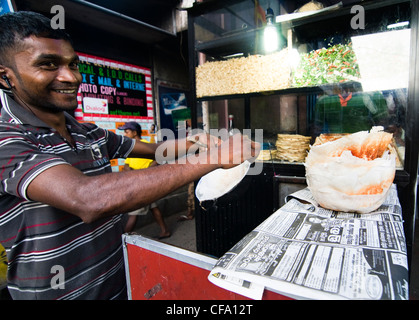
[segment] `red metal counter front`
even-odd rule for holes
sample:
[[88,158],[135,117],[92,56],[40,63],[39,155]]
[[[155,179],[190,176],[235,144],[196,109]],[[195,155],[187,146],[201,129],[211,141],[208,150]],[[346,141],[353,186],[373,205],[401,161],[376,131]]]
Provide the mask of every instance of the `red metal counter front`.
[[[248,298],[223,289],[211,283],[207,278],[211,269],[217,260],[208,256],[193,252],[150,239],[139,235],[123,235],[125,266],[126,270],[129,299],[136,300],[248,300]],[[273,292],[266,289],[263,296],[263,300],[289,300],[290,298]]]

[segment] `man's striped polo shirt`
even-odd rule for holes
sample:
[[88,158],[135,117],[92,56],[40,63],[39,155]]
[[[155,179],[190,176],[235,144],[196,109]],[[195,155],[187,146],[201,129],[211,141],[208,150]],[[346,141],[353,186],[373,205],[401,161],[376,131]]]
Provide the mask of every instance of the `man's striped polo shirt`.
[[[134,146],[134,141],[88,123],[82,124],[66,113],[66,125],[75,142],[74,148],[69,144],[54,130],[18,104],[6,93],[0,89],[1,101],[2,105],[0,127],[0,242],[6,249],[8,260],[8,287],[13,299],[117,299],[126,297],[126,281],[124,271],[121,237],[123,227],[120,215],[106,218],[87,224],[78,217],[45,204],[29,200],[26,193],[27,187],[34,178],[42,172],[53,166],[65,164],[74,166],[87,175],[97,175],[111,172],[110,159],[127,157]],[[59,282],[58,273],[65,276],[65,282]]]

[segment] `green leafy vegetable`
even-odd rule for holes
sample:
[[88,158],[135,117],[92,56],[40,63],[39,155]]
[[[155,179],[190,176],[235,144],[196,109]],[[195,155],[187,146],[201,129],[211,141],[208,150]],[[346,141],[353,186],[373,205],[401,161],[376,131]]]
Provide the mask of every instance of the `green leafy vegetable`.
[[351,43],[347,44],[338,44],[327,48],[323,48],[301,55],[300,63],[294,72],[293,77],[293,85],[297,87],[313,86],[330,83],[336,83],[350,81],[358,81],[360,76],[359,69],[354,51],[353,51]]

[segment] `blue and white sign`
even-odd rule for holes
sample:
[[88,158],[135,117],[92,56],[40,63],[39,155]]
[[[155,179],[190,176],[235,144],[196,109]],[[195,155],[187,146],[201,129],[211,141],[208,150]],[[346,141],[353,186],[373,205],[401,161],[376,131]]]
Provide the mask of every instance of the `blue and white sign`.
[[0,15],[3,14],[14,11],[13,8],[12,3],[11,5],[11,0],[0,0]]

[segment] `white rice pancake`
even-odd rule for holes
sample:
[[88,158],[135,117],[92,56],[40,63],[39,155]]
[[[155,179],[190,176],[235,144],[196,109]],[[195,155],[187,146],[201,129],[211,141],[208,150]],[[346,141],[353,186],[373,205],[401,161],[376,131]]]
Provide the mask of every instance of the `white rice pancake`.
[[235,187],[239,184],[246,175],[249,169],[251,164],[249,161],[246,161],[241,164],[229,169],[217,169],[203,176],[199,181],[195,191],[196,196],[200,202],[210,200],[214,200],[219,198],[229,192]]

